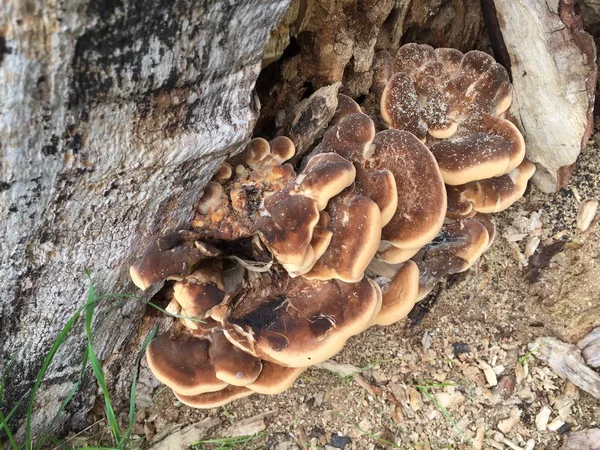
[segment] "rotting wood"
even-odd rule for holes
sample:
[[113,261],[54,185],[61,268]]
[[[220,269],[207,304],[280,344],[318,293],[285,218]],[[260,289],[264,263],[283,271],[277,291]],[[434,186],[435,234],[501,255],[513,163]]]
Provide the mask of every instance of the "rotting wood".
[[533,355],[545,362],[555,373],[561,377],[570,381],[581,389],[600,400],[600,375],[587,366],[577,346],[564,343],[557,339],[550,337],[541,337],[529,345],[529,349]]
[[[84,304],[88,285],[82,268],[89,268],[98,293],[134,293],[126,271],[132,260],[147,244],[150,238],[180,226],[192,215],[193,204],[217,165],[249,137],[258,113],[252,91],[261,67],[262,53],[270,33],[287,9],[287,0],[219,1],[163,0],[116,2],[77,0],[68,3],[7,1],[0,5],[1,64],[0,73],[0,278],[0,371],[7,379],[1,406],[5,414],[20,400],[22,407],[14,418],[22,418],[28,394],[51,343],[73,312]],[[117,308],[105,301],[96,306],[93,346],[104,364],[116,406],[128,396],[134,362],[140,342],[139,321],[145,310],[143,303],[130,301]],[[34,433],[50,422],[79,375],[84,338],[78,326],[56,356],[40,392],[33,417]],[[84,426],[97,389],[88,372],[75,408],[62,415],[57,425],[67,424],[74,430]]]
[[[527,146],[527,155],[538,167],[533,179],[544,192],[552,192],[566,186],[578,155],[589,139],[593,126],[592,117],[597,70],[595,62],[596,51],[593,39],[583,28],[581,18],[576,12],[576,0],[555,0],[543,2],[533,2],[526,0],[493,0],[497,22],[503,42],[496,45],[497,50],[505,48],[510,58],[510,66],[514,89],[514,98],[511,110],[523,128]],[[493,26],[493,21],[487,19],[488,26]],[[490,7],[490,1],[484,1],[484,5]],[[499,39],[493,32],[490,37]]]

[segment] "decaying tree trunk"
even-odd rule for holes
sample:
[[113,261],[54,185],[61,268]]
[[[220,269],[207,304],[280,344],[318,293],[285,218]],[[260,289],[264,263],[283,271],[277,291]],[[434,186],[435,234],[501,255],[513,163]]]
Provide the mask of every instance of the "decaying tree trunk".
[[552,192],[566,185],[580,151],[587,143],[593,128],[593,112],[596,77],[596,50],[592,36],[583,30],[583,23],[576,10],[577,2],[573,0],[534,1],[526,0],[483,0],[488,26],[497,57],[507,65],[512,75],[515,95],[512,111],[521,123],[527,143],[527,155],[538,166],[534,178],[538,186],[546,192]]
[[[193,203],[216,166],[249,136],[258,113],[253,100],[253,87],[260,70],[262,52],[271,31],[278,24],[287,7],[287,0],[122,1],[74,0],[59,3],[14,0],[0,4],[0,263],[0,371],[7,376],[2,409],[6,411],[27,395],[50,345],[71,314],[84,303],[87,286],[83,270],[87,266],[99,292],[133,292],[126,268],[154,236],[179,227],[191,216]],[[134,355],[123,350],[137,338],[136,328],[145,308],[141,303],[130,302],[115,310],[99,304],[94,343],[101,359],[116,359],[115,371]],[[34,425],[47,424],[78,377],[83,340],[80,328],[58,354],[37,403]],[[75,412],[81,425],[90,407],[93,394]]]
[[[317,89],[342,81],[339,90],[373,106],[381,89],[377,68],[405,42],[491,51],[479,0],[290,0],[209,0],[69,0],[63,3],[10,0],[0,4],[0,290],[0,370],[8,382],[0,406],[4,412],[27,396],[44,357],[68,317],[84,304],[87,285],[83,268],[89,268],[98,293],[135,293],[126,269],[152,238],[183,225],[192,213],[192,205],[217,166],[251,134],[258,115],[253,93],[265,47],[264,67],[256,87],[263,105],[256,133],[269,137],[289,126],[301,101]],[[135,354],[152,318],[143,319],[147,307],[137,302],[127,302],[115,309],[108,304],[99,304],[94,327],[94,344],[118,400],[128,390]],[[37,430],[47,425],[79,375],[83,333],[78,327],[55,358],[39,396],[34,421]],[[501,33],[511,56],[511,69],[522,76],[529,62],[514,35],[519,29],[505,24],[511,2],[495,1]],[[93,402],[95,386],[88,375],[77,403],[61,420],[74,429],[83,425]],[[562,74],[563,66],[556,65],[553,83],[577,74],[578,80],[564,89],[579,101],[560,103],[560,107],[588,107],[589,93],[581,72]],[[531,105],[524,99],[532,85],[515,81],[518,110],[529,140]],[[569,159],[559,159],[560,167],[571,164],[583,137],[583,115],[569,142]],[[564,24],[567,31],[556,31],[556,39],[563,39],[570,56],[576,49],[573,26]],[[535,161],[557,171],[539,152]],[[544,48],[558,55],[556,41]],[[587,64],[589,78],[595,74]]]

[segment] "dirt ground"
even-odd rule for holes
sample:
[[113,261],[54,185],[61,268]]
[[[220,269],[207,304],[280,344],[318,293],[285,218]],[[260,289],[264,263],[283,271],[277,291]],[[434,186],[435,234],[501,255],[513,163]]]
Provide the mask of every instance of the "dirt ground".
[[[352,340],[334,360],[358,367],[359,378],[343,377],[322,368],[309,368],[287,392],[273,397],[256,395],[212,411],[193,410],[179,403],[169,389],[157,388],[151,396],[141,395],[134,441],[138,447],[171,448],[175,444],[160,440],[191,423],[204,424],[199,436],[205,440],[258,433],[250,439],[221,440],[196,446],[205,449],[371,449],[388,448],[417,449],[516,448],[559,449],[566,431],[600,426],[600,402],[554,374],[526,348],[537,337],[553,336],[572,341],[580,330],[573,325],[580,314],[594,306],[600,309],[600,227],[596,221],[586,233],[577,233],[576,218],[580,203],[589,198],[600,199],[600,133],[581,156],[569,188],[550,196],[530,188],[525,197],[510,209],[496,216],[497,237],[493,246],[469,272],[453,277],[414,309],[409,319],[390,327],[374,327]],[[524,254],[530,252],[539,237],[540,244],[533,258],[528,261]],[[536,422],[549,423],[552,430],[539,431]],[[139,378],[152,379],[145,368]],[[550,413],[544,422],[542,409]]]

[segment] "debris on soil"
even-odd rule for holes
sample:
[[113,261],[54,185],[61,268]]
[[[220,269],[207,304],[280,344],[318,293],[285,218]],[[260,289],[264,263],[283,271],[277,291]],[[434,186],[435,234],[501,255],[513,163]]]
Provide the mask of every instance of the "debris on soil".
[[525,275],[525,279],[531,283],[538,281],[541,271],[548,266],[553,257],[561,251],[565,245],[566,241],[560,240],[550,244],[539,247],[537,249],[528,259],[528,269]]
[[163,449],[178,450],[186,450],[194,443],[206,437],[209,430],[216,427],[221,424],[221,420],[217,418],[207,418],[205,419],[190,425],[185,426],[171,433],[166,437],[151,447],[150,450],[159,450]]
[[568,433],[563,444],[562,450],[600,450],[600,429],[591,429],[583,431]]
[[528,346],[533,355],[542,360],[557,374],[561,377],[570,381],[581,389],[600,400],[600,375],[587,366],[577,346],[570,344],[566,344],[557,339],[549,337],[541,337]]

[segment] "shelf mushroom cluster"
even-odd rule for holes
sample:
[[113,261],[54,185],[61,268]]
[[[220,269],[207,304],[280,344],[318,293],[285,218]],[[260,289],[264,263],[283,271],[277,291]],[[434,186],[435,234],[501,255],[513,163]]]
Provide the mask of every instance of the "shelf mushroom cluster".
[[296,168],[287,162],[296,154],[293,142],[283,135],[269,142],[261,138],[252,139],[241,153],[222,166],[205,188],[188,229],[165,236],[152,243],[130,270],[132,280],[141,290],[168,279],[168,294],[171,299],[167,309],[179,318],[168,332],[156,337],[146,349],[149,368],[184,404],[200,408],[215,407],[254,393],[275,394],[285,391],[306,368],[329,359],[343,348],[348,339],[374,325],[390,325],[400,320],[447,275],[466,271],[490,246],[496,233],[490,214],[505,209],[521,197],[536,167],[524,158],[525,142],[506,112],[511,102],[511,87],[506,71],[486,53],[431,48],[425,45],[407,44],[398,51],[392,75],[381,97],[381,115],[390,128],[379,132],[370,117],[351,99],[340,94],[336,113],[318,146]]

